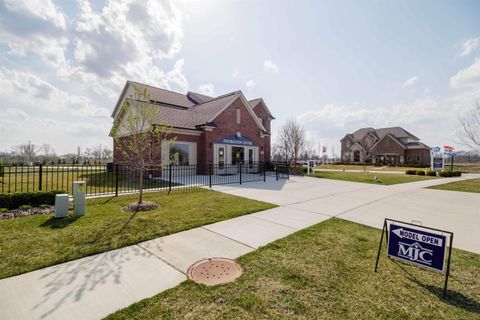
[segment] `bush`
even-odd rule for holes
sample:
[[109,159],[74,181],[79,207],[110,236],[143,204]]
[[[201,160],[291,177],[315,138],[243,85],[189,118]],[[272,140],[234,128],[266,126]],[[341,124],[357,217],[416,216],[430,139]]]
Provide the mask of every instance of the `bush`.
[[306,168],[304,168],[300,165],[292,165],[289,169],[289,173],[293,175],[299,175],[303,176],[306,171]]
[[3,213],[7,212],[10,210],[6,208],[0,208],[0,214]]
[[429,170],[427,172],[426,170],[426,175],[429,176],[436,176],[437,174],[435,171]]
[[410,175],[415,175],[416,174],[416,170],[414,170],[408,169],[410,170],[406,170],[405,173],[405,174]]
[[452,177],[453,175],[454,174],[450,171],[448,171],[442,170],[444,171],[439,171],[438,174],[440,177]]
[[417,170],[416,173],[416,175],[422,176],[426,176],[424,175],[426,174],[424,170]]
[[0,194],[0,208],[15,209],[21,206],[26,205],[35,206],[39,206],[43,204],[47,204],[54,205],[55,201],[55,195],[58,194],[65,193],[65,191],[51,191],[47,192],[34,192],[18,193]]
[[454,177],[460,177],[462,174],[462,172],[460,171],[453,171],[452,174]]

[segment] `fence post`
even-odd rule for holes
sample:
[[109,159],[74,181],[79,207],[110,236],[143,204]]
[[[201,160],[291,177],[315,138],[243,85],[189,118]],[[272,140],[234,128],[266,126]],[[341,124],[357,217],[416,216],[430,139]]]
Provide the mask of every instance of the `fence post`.
[[212,188],[212,178],[213,164],[210,163],[209,166],[209,187]]
[[275,166],[276,177],[276,181],[278,181],[279,177],[278,179],[278,163],[276,163]]
[[171,191],[172,183],[172,166],[173,165],[169,164],[169,192]]
[[115,196],[118,196],[119,177],[119,165],[117,162],[115,165]]
[[240,184],[242,184],[242,162],[239,162],[239,176]]
[[[38,187],[39,191],[42,191],[42,184],[43,170],[43,166],[41,163],[39,166],[39,177],[38,182],[39,180],[39,185]],[[22,171],[23,173],[23,170]]]
[[287,180],[289,180],[289,171],[290,167],[288,162],[286,162],[287,177]]
[[266,181],[266,162],[261,163],[263,164],[263,179],[265,183]]

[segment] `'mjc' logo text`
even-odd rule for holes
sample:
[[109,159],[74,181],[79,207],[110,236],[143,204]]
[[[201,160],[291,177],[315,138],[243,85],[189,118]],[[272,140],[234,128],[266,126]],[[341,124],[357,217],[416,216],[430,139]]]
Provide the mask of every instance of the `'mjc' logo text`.
[[399,242],[399,247],[398,256],[417,262],[424,264],[431,265],[432,261],[431,259],[433,250],[425,249],[417,242],[410,244]]

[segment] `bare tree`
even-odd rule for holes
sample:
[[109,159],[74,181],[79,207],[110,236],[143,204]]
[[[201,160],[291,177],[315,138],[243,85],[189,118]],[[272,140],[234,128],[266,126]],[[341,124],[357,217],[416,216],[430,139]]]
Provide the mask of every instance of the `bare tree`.
[[43,160],[45,163],[53,160],[53,159],[56,155],[54,149],[48,144],[42,144],[39,149],[42,154]]
[[458,117],[460,125],[459,129],[457,130],[457,134],[461,142],[473,150],[480,151],[480,103],[476,102],[471,109],[466,112]]
[[24,161],[32,162],[38,151],[38,147],[32,143],[28,142],[29,143],[21,144],[12,147],[14,153],[15,153]]
[[102,160],[111,160],[112,158],[113,154],[112,150],[106,147],[104,147],[102,151]]
[[135,93],[128,99],[124,103],[120,120],[115,124],[112,135],[115,140],[116,147],[121,154],[123,160],[139,172],[139,191],[138,206],[142,206],[143,194],[143,185],[144,175],[146,170],[159,164],[161,160],[160,156],[161,148],[160,146],[162,141],[173,142],[177,139],[170,137],[173,129],[173,127],[159,117],[159,108],[149,103],[150,99],[150,95],[147,90],[141,91],[134,86]]
[[363,167],[364,172],[366,172],[366,162],[370,157],[371,159],[372,152],[372,148],[374,145],[376,141],[374,137],[373,138],[370,134],[366,134],[363,139],[359,142],[362,147],[360,151],[362,157]]
[[282,149],[285,156],[287,162],[297,162],[303,150],[306,143],[306,133],[304,128],[295,119],[290,119],[284,124],[280,127],[279,134],[279,144]]

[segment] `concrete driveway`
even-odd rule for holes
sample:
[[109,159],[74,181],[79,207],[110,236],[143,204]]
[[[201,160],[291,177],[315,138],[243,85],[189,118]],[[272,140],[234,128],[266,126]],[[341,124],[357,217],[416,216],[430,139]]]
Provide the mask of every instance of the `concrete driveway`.
[[220,191],[253,199],[274,203],[281,206],[285,209],[298,210],[340,218],[374,227],[381,228],[385,218],[395,219],[407,222],[419,221],[425,226],[451,231],[454,235],[454,247],[480,254],[480,234],[477,229],[480,224],[480,194],[427,189],[425,187],[480,177],[479,175],[465,175],[460,178],[437,179],[387,186],[305,177],[292,177],[288,180],[262,182],[228,186],[218,186],[213,189]]

